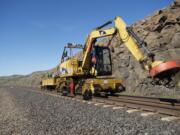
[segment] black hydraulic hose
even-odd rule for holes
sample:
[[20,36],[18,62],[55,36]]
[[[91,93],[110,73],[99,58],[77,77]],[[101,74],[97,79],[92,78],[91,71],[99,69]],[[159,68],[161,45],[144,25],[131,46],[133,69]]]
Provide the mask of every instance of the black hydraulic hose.
[[102,25],[95,28],[96,30],[101,29],[106,26],[110,24],[112,24],[112,20],[111,20],[107,22]]
[[150,51],[146,46],[147,46],[147,43],[140,39],[135,33],[132,28],[133,27],[128,27],[126,28],[128,33],[136,40],[140,48],[141,46],[148,55],[150,57],[153,59],[154,58],[154,54],[151,52]]

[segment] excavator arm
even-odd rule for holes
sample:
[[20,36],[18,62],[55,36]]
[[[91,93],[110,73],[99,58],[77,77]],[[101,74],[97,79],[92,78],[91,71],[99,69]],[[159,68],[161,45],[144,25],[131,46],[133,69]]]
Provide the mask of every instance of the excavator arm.
[[[121,17],[117,16],[114,20],[111,20],[104,24],[94,29],[89,35],[86,41],[84,49],[84,57],[82,65],[82,67],[85,71],[87,69],[88,71],[90,64],[90,55],[92,48],[95,43],[97,38],[99,38],[113,35],[118,34],[120,38],[124,44],[131,53],[135,58],[138,61],[143,65],[144,69],[148,70],[150,74],[150,76],[154,78],[155,77],[160,75],[161,73],[166,74],[167,72],[175,70],[175,71],[180,70],[180,63],[176,61],[172,61],[166,62],[162,61],[158,61],[154,59],[154,54],[149,51],[146,47],[146,43],[139,38],[133,31],[131,28],[132,27],[127,27],[126,24]],[[102,29],[108,25],[112,24],[113,23],[113,21],[115,26],[107,29]],[[143,48],[143,52],[142,50]]]
[[[120,17],[116,17],[114,21],[115,23],[115,27],[116,27],[119,34],[119,36],[124,43],[125,45],[132,54],[136,59],[138,61],[143,64],[144,68],[149,71],[151,77],[155,77],[157,76],[161,77],[162,73],[165,78],[169,72],[171,74],[180,70],[180,63],[176,61],[170,61],[166,62],[162,61],[158,61],[154,59],[154,54],[149,51],[146,47],[145,42],[139,39],[139,37],[135,34],[131,28],[126,26],[125,22]],[[145,50],[143,51],[146,53],[145,55],[139,47],[140,47]]]
[[[155,61],[154,58],[155,55],[148,50],[148,48],[146,48],[146,43],[139,38],[134,32],[131,27],[127,27],[125,22],[120,17],[116,17],[114,21],[115,21],[115,26],[117,29],[119,36],[125,45],[131,53],[135,58],[138,61],[142,64],[144,69],[149,70],[153,67],[161,63],[163,63],[163,61]],[[144,54],[143,51],[139,48],[141,48],[144,50]]]

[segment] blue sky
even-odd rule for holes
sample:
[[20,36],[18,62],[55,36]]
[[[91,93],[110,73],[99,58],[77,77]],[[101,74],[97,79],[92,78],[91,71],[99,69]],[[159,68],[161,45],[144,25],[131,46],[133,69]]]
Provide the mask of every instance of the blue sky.
[[79,43],[83,44],[87,35],[91,30],[92,28],[96,27],[109,20],[117,16],[122,16],[127,24],[131,24],[151,14],[155,11],[168,5],[173,1],[171,0],[0,0],[0,76],[10,75],[15,74],[28,74],[34,71],[46,70],[55,67],[59,63],[63,47],[66,43],[70,42],[75,43]]

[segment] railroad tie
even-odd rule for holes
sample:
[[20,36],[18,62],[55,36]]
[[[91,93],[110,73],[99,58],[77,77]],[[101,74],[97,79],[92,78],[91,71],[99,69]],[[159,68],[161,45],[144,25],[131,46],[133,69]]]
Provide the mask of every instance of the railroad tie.
[[125,107],[116,106],[116,107],[111,108],[114,110],[123,109]]
[[114,105],[103,105],[103,109],[104,108],[112,107]]
[[152,112],[144,112],[146,113],[141,113],[141,116],[145,117],[156,114]]
[[160,119],[163,121],[168,121],[168,122],[180,119],[179,117],[169,116],[168,117],[164,117]]
[[90,101],[88,102],[87,103],[87,104],[91,104],[94,103]]
[[96,103],[93,105],[97,106],[102,105],[105,103]]
[[130,110],[125,111],[128,113],[131,113],[136,112],[141,110],[134,109],[130,109]]
[[81,102],[85,103],[89,102],[84,100]]

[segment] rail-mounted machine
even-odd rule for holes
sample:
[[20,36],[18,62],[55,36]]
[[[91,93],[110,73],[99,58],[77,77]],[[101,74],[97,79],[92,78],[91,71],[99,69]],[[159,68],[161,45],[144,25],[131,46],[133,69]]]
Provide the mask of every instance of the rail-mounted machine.
[[[144,69],[148,71],[153,80],[156,80],[156,84],[163,84],[163,80],[170,81],[172,81],[172,77],[180,70],[180,63],[177,61],[169,61],[167,62],[155,60],[154,54],[150,52],[147,48],[147,44],[138,37],[134,32],[131,27],[127,27],[125,23],[119,16],[114,19],[109,21],[102,25],[96,28],[91,31],[87,38],[84,46],[78,45],[69,44],[65,46],[61,60],[61,61],[58,67],[59,74],[54,77],[50,78],[49,82],[53,81],[50,79],[55,79],[54,84],[49,85],[54,85],[56,89],[64,95],[68,95],[70,93],[69,88],[73,83],[75,90],[73,94],[77,93],[81,93],[85,99],[91,99],[93,95],[98,95],[102,93],[109,93],[113,94],[124,90],[123,82],[120,80],[112,77],[112,66],[111,55],[109,46],[111,45],[112,38],[117,35],[134,57],[140,63]],[[72,49],[77,48],[82,49],[81,55],[69,56],[67,50],[67,49],[71,49],[70,50],[69,54],[72,54]],[[108,44],[99,44],[98,40],[105,37],[110,37]],[[48,80],[42,80],[42,87],[49,86],[45,83]],[[114,26],[106,27],[113,24],[114,21]]]

